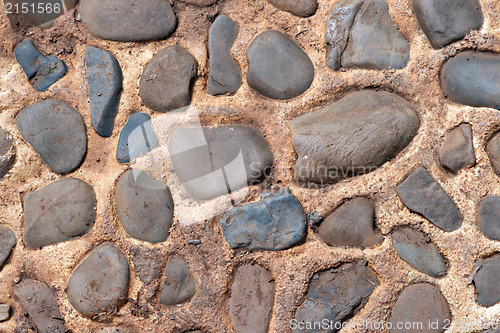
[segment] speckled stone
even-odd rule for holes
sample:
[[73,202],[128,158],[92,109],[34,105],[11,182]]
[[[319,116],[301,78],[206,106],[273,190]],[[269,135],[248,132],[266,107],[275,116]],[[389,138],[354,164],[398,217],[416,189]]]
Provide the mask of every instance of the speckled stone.
[[2,178],[9,172],[15,161],[15,151],[16,151],[13,137],[9,132],[3,129],[0,129],[0,179]]
[[117,160],[121,163],[128,163],[158,147],[158,143],[156,135],[153,130],[150,116],[145,113],[135,113],[130,115],[125,125],[120,134],[116,155]]
[[10,228],[4,225],[0,225],[0,271],[10,256],[17,242],[16,236]]
[[196,289],[196,284],[194,278],[185,261],[180,258],[170,258],[165,269],[165,273],[160,286],[159,295],[159,302],[166,305],[174,305],[183,303],[189,301],[194,296]]
[[16,126],[23,137],[33,148],[40,156],[45,163],[55,172],[64,174],[73,171],[79,167],[83,161],[87,150],[87,135],[85,125],[82,117],[79,112],[70,106],[60,101],[51,99],[47,99],[37,103],[19,112],[15,119]]
[[468,124],[462,124],[451,130],[446,136],[440,150],[440,161],[442,166],[456,174],[462,169],[475,165],[475,158],[472,134],[472,127]]
[[81,18],[85,25],[92,34],[102,39],[125,42],[155,40],[166,37],[173,32],[177,24],[177,20],[174,12],[168,1],[160,0],[81,0],[80,5],[80,10]]
[[271,4],[280,10],[285,11],[297,16],[302,17],[308,17],[313,15],[316,11],[318,5],[317,0],[266,0]]
[[487,237],[492,240],[500,240],[500,196],[489,196],[480,203],[478,215],[478,222],[479,228],[483,234]]
[[287,249],[300,243],[305,239],[307,222],[306,216],[298,199],[292,194],[288,188],[283,188],[283,190],[277,193],[264,193],[261,197],[261,201],[247,204],[240,207],[231,208],[221,219],[221,224],[225,239],[232,248],[245,248],[251,250],[264,250],[275,251]]
[[438,227],[449,232],[456,230],[462,225],[462,217],[456,205],[443,189],[429,174],[423,167],[419,167],[400,184],[396,188],[397,194],[405,205],[412,211],[421,215]]
[[496,254],[484,260],[479,262],[481,266],[473,280],[476,289],[477,301],[481,306],[490,307],[500,302],[500,279],[498,278],[500,274],[500,254]]
[[247,76],[247,81],[249,86],[261,94],[272,99],[285,100],[299,96],[309,88],[314,78],[314,67],[312,62],[306,53],[290,39],[282,33],[274,30],[268,30],[258,35],[251,43],[247,50],[248,69]]

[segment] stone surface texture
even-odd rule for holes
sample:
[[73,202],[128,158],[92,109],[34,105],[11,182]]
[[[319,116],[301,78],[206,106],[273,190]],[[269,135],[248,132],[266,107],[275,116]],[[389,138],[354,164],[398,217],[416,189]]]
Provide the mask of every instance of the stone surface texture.
[[318,5],[317,0],[266,0],[271,4],[280,10],[285,11],[297,16],[302,17],[309,17],[315,13]]
[[8,173],[15,161],[15,145],[14,140],[11,134],[7,131],[3,129],[0,129],[0,179]]
[[489,196],[481,202],[479,206],[478,217],[478,223],[480,231],[487,237],[492,240],[500,240],[500,196]]
[[477,303],[485,307],[490,307],[500,302],[500,281],[498,277],[500,273],[500,255],[498,253],[476,264],[479,268],[473,280],[475,286],[477,298]]
[[443,166],[456,174],[462,169],[473,166],[476,162],[473,143],[472,127],[468,124],[462,124],[451,130],[446,136],[440,150],[440,161]]
[[0,225],[0,271],[6,262],[9,258],[17,242],[17,240],[15,235],[10,228],[4,225]]

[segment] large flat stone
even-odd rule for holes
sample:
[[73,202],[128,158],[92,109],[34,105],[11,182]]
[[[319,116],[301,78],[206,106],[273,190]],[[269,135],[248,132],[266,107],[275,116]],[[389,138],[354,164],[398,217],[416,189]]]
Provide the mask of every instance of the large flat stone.
[[285,11],[297,16],[302,17],[308,17],[313,15],[316,11],[318,5],[317,0],[266,0],[271,4],[280,10]]
[[500,196],[489,196],[480,203],[478,215],[478,222],[479,228],[484,235],[490,239],[495,240],[500,240]]
[[475,165],[475,158],[472,134],[472,127],[468,124],[462,124],[451,130],[446,136],[440,151],[440,163],[446,168],[456,174],[462,169]]
[[194,296],[196,289],[196,285],[195,280],[185,261],[180,258],[172,258],[168,260],[165,270],[165,273],[160,286],[159,293],[159,302],[166,305],[177,305],[189,301]]
[[58,173],[69,173],[79,167],[85,156],[87,149],[87,135],[85,125],[82,116],[75,109],[61,101],[51,99],[47,99],[37,103],[19,112],[15,120],[17,128],[23,137],[33,148],[40,156],[45,163],[54,171]]
[[475,276],[473,281],[476,289],[477,301],[481,306],[490,307],[500,302],[500,279],[498,278],[500,274],[500,254],[497,253],[486,259],[475,264],[480,267]]
[[4,225],[0,225],[0,271],[10,256],[17,242],[16,236],[10,228]]
[[3,129],[0,129],[0,179],[8,173],[15,161],[15,145],[14,140],[11,134],[7,131]]
[[363,175],[373,171],[394,157],[405,148],[417,133],[420,123],[419,118],[408,101],[392,93],[367,90],[352,93],[338,101],[323,108],[297,117],[290,122],[290,127],[293,145],[298,156],[294,172],[294,179],[301,185],[306,185],[310,182],[322,185],[335,183],[345,178]]

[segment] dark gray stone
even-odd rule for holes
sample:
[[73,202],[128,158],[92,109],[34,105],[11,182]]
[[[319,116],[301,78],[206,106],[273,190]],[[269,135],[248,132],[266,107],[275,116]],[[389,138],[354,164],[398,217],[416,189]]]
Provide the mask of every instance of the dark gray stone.
[[4,225],[0,225],[0,271],[10,256],[17,242],[16,236],[11,229]]
[[48,245],[70,240],[83,235],[93,226],[96,216],[96,208],[97,202],[95,193],[92,186],[81,180],[74,178],[65,178],[54,182],[34,192],[29,193],[25,198],[23,207],[24,209],[24,227],[23,238],[26,245],[32,248],[40,248]]
[[17,115],[15,121],[18,129],[22,136],[33,148],[40,156],[43,161],[54,171],[61,174],[72,172],[80,166],[86,154],[87,148],[87,135],[85,125],[82,116],[72,107],[60,101],[51,99],[47,99],[22,110]]
[[444,167],[456,174],[462,169],[475,165],[475,158],[472,134],[472,127],[468,124],[462,124],[450,131],[446,136],[440,151],[440,161],[443,167]]
[[95,130],[100,136],[107,137],[111,136],[115,118],[117,114],[123,78],[121,69],[119,64],[115,57],[106,51],[90,46],[85,50],[85,58],[89,88],[90,104],[92,119],[92,124]]
[[15,161],[15,147],[14,140],[11,134],[7,131],[3,129],[0,129],[0,178],[2,178],[8,173]]
[[493,169],[498,176],[500,176],[500,132],[498,132],[489,140],[486,146],[486,151],[490,160],[491,166],[492,164]]
[[[392,326],[390,333],[439,333],[444,332],[451,322],[451,315],[448,303],[438,288],[433,285],[426,283],[418,283],[410,286],[403,290],[398,299],[395,305],[392,313],[390,322]],[[403,328],[405,323],[409,323],[410,329],[398,329],[398,323],[403,323]],[[421,323],[421,326],[415,325],[412,323]],[[428,327],[431,322],[435,327]]]
[[297,16],[302,17],[308,17],[313,15],[316,11],[318,5],[317,0],[266,0],[271,4],[280,10],[285,11]]
[[28,314],[30,320],[36,327],[36,331],[42,333],[54,333],[58,332],[63,333],[67,332],[64,319],[60,312],[57,302],[50,288],[43,283],[32,279],[28,279],[20,282],[14,289],[14,294]]
[[374,246],[382,242],[384,238],[379,232],[375,230],[375,213],[373,205],[368,198],[355,198],[343,204],[322,222],[318,230],[318,236],[330,246],[344,246],[365,248]]
[[479,206],[478,219],[479,228],[484,235],[490,239],[495,240],[500,240],[500,196],[490,196],[485,199]]
[[496,53],[467,51],[460,53],[446,62],[441,71],[441,82],[443,90],[452,101],[462,104],[478,107],[486,107],[500,109],[500,70],[500,55]]
[[438,227],[449,232],[456,230],[462,225],[462,217],[456,205],[437,182],[430,176],[426,169],[419,167],[400,184],[396,188],[397,194],[405,205],[412,211],[421,215]]
[[219,15],[211,27],[209,33],[210,70],[208,80],[208,94],[216,96],[225,94],[232,95],[236,93],[242,83],[241,71],[238,65],[231,55],[230,51],[237,37],[239,29],[232,19],[225,15]]
[[124,254],[115,246],[111,243],[104,243],[90,253],[76,268],[73,272],[68,282],[67,289],[68,300],[77,311],[86,316],[94,317],[112,313],[126,300],[129,282],[129,268],[127,260]]
[[261,94],[272,99],[285,100],[299,96],[309,88],[314,78],[314,67],[312,62],[306,53],[290,39],[280,32],[273,30],[268,30],[258,35],[252,42],[247,50],[248,69],[247,80],[249,86]]
[[400,69],[406,66],[409,58],[410,48],[407,42],[392,23],[387,3],[383,0],[364,1],[360,0],[343,0],[336,4],[332,9],[327,19],[327,25],[325,37],[328,49],[327,56],[327,65],[335,71],[341,67],[348,68],[393,69]]
[[170,137],[168,143],[168,148],[175,171],[188,193],[198,200],[207,200],[239,190],[248,184],[258,184],[268,172],[273,163],[273,154],[266,140],[259,131],[251,127],[240,125],[226,125],[215,127],[182,127],[176,130]]
[[240,207],[231,208],[221,219],[221,224],[225,239],[232,248],[245,248],[251,250],[263,250],[276,251],[290,248],[305,240],[307,221],[306,216],[298,199],[292,194],[288,188],[283,188],[282,192],[274,193],[264,193],[261,197],[261,201],[247,204]]
[[125,126],[121,131],[118,143],[116,155],[117,160],[121,163],[128,163],[158,147],[158,141],[151,125],[151,120],[150,116],[144,113],[136,113],[130,115]]
[[65,75],[67,68],[63,61],[54,56],[50,56],[46,57],[41,53],[39,51],[30,39],[26,39],[16,47],[14,52],[16,59],[21,66],[31,84],[34,86],[37,91],[44,91]]
[[165,274],[162,280],[159,291],[159,302],[166,305],[174,305],[183,303],[190,300],[194,296],[196,289],[196,284],[194,278],[185,261],[180,258],[170,258],[166,266]]
[[267,333],[273,310],[275,289],[273,276],[267,269],[257,264],[243,264],[237,268],[231,288],[231,292],[228,301],[228,311],[231,322],[235,332],[242,333]]
[[80,6],[81,19],[92,34],[100,38],[108,40],[127,42],[153,40],[166,37],[173,32],[177,24],[177,20],[173,10],[168,1],[162,0],[82,0]]
[[172,223],[174,209],[174,205],[170,191],[164,184],[156,180],[145,173],[137,170],[128,170],[117,180],[115,191],[115,198],[117,213],[122,226],[129,235],[137,239],[154,243],[162,242],[167,239],[169,229]]
[[394,94],[382,91],[367,90],[352,93],[338,101],[323,108],[303,115],[293,119],[290,123],[293,145],[298,156],[294,172],[296,181],[301,185],[307,185],[311,182],[322,185],[335,183],[343,179],[366,174],[376,169],[394,157],[407,146],[416,134],[420,124],[417,114],[413,111],[410,103],[404,99]]
[[402,259],[416,269],[434,277],[440,277],[446,274],[446,262],[428,236],[419,231],[408,228],[397,229],[392,235],[394,246]]
[[492,306],[500,302],[500,279],[498,278],[500,274],[500,254],[496,254],[483,261],[481,261],[476,265],[481,265],[475,276],[473,281],[476,289],[477,301],[480,305],[488,307]]
[[[298,323],[303,323],[305,329],[296,328],[293,332],[306,332],[311,333],[334,332],[339,331],[334,327],[337,327],[350,318],[367,303],[368,299],[378,285],[378,281],[376,276],[370,268],[366,266],[366,261],[362,261],[341,265],[340,269],[332,269],[317,273],[310,283],[304,302],[297,310],[295,317]],[[332,323],[331,328],[327,329],[312,328],[314,324],[319,325],[326,319],[329,324]]]
[[483,23],[483,16],[481,6],[479,0],[413,0],[413,9],[421,28],[435,49],[441,48],[464,37],[472,30],[476,30],[480,29]]
[[183,48],[179,46],[171,46],[165,48],[155,55],[149,63],[145,67],[139,85],[140,95],[144,103],[153,110],[164,112],[172,111],[189,105],[191,101],[192,89],[192,84],[197,75],[197,61],[192,55]]

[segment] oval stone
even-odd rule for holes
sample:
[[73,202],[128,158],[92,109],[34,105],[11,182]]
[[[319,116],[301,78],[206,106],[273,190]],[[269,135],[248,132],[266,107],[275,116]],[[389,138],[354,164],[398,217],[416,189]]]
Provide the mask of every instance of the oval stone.
[[86,316],[93,317],[104,314],[113,312],[126,298],[129,282],[129,268],[127,260],[123,252],[111,243],[104,243],[90,253],[78,266],[72,274],[68,282],[67,289],[68,300],[77,311]]
[[65,178],[54,182],[34,192],[29,193],[25,198],[24,203],[24,227],[23,238],[26,245],[32,248],[40,248],[44,246],[70,240],[83,235],[93,226],[96,216],[96,196],[92,186],[81,180],[74,178]]
[[478,107],[486,107],[500,109],[500,55],[496,53],[467,51],[460,53],[446,62],[441,71],[441,81],[444,92],[453,101],[462,104]]
[[284,100],[293,98],[299,96],[309,88],[314,78],[314,67],[312,62],[306,53],[290,39],[282,33],[274,30],[268,30],[258,35],[252,42],[247,50],[248,69],[247,80],[249,86],[261,94],[272,99]]
[[7,131],[3,129],[0,129],[0,178],[6,175],[9,171],[14,163],[15,159],[15,147],[14,140],[11,134]]
[[271,4],[280,10],[285,11],[297,16],[302,17],[309,17],[315,13],[318,5],[317,0],[266,0]]
[[137,170],[127,170],[117,181],[115,192],[115,197],[117,213],[122,226],[129,235],[137,239],[154,243],[162,242],[166,240],[168,236],[168,232],[172,222],[173,216],[174,206],[171,194],[168,188],[162,183],[156,180],[147,174]]
[[15,245],[16,245],[17,241],[16,237],[12,230],[8,227],[0,224],[0,271],[3,266],[10,256]]
[[460,170],[474,165],[476,161],[474,152],[472,130],[471,126],[468,124],[462,124],[451,130],[446,136],[440,151],[440,159],[441,165],[456,174]]
[[177,20],[173,10],[168,1],[160,0],[82,0],[80,6],[81,19],[92,34],[102,39],[126,42],[151,40],[163,38],[171,34],[176,26]]
[[500,196],[490,196],[480,203],[478,217],[478,221],[479,227],[482,233],[487,237],[492,240],[500,240]]
[[85,125],[82,116],[72,107],[60,101],[51,99],[47,99],[20,111],[15,120],[17,128],[23,137],[33,148],[40,156],[45,163],[55,172],[64,174],[73,171],[81,165],[87,150],[87,135]]
[[473,280],[476,289],[477,301],[480,305],[487,307],[492,306],[500,302],[500,279],[498,278],[500,274],[500,255],[498,253],[476,264],[479,268]]
[[292,120],[290,124],[293,145],[298,155],[294,171],[296,182],[305,185],[310,182],[322,185],[334,183],[345,178],[362,175],[373,171],[394,157],[405,148],[417,133],[420,123],[419,118],[408,101],[394,94],[388,92],[367,90],[352,93],[338,101],[323,108],[300,116]]
[[159,299],[160,303],[168,305],[174,305],[183,303],[189,300],[194,296],[196,289],[196,284],[194,278],[185,261],[180,258],[172,258],[167,263],[164,276],[161,283],[159,293]]

